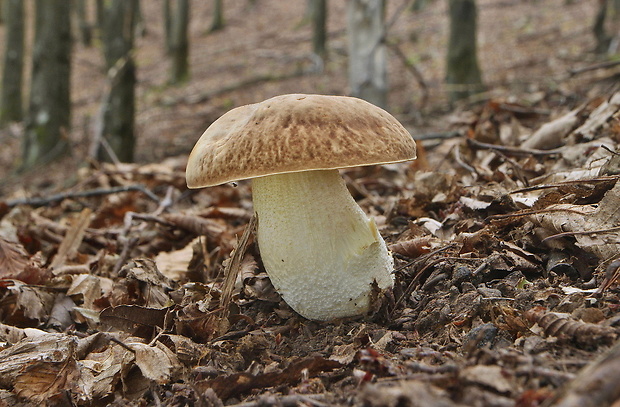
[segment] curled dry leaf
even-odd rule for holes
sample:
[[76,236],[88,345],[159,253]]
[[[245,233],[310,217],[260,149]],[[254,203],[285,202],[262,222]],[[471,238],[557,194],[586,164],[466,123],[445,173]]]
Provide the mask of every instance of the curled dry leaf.
[[167,214],[162,216],[166,221],[193,234],[199,236],[206,235],[210,237],[216,237],[222,234],[226,230],[225,226],[211,219],[208,219],[193,215],[181,214]]
[[49,333],[32,338],[25,338],[14,345],[0,352],[0,386],[7,388],[14,387],[19,395],[37,402],[41,402],[69,387],[75,378],[76,368],[74,355],[76,347],[76,339],[63,334],[54,334]]
[[160,342],[156,342],[153,346],[138,342],[126,344],[135,352],[135,363],[140,369],[143,375],[148,379],[160,384],[167,383],[174,375],[180,371],[182,366],[174,353]]
[[11,293],[15,298],[15,303],[16,307],[13,311],[12,316],[16,318],[20,318],[20,312],[26,319],[42,322],[48,319],[54,303],[54,294],[42,287],[25,285],[18,281],[13,281],[14,284],[8,288]]
[[138,258],[132,260],[122,268],[119,274],[126,277],[126,284],[132,292],[136,302],[147,307],[162,308],[170,306],[173,302],[168,293],[173,290],[175,283],[163,275],[158,269],[156,264],[153,260],[145,258]]
[[543,330],[545,335],[565,339],[571,340],[581,346],[596,347],[602,344],[607,344],[613,342],[618,336],[616,330],[610,327],[581,321],[572,319],[568,314],[549,312],[545,307],[537,306],[527,311],[525,315],[528,320],[533,323],[537,323]]
[[91,352],[83,359],[78,362],[79,376],[77,383],[80,399],[85,402],[92,400],[96,400],[107,396],[113,391],[121,377],[121,371],[123,366],[124,356],[128,353],[127,349],[119,345],[111,345],[97,352]]
[[565,137],[578,125],[579,121],[578,113],[582,109],[576,109],[552,121],[545,123],[522,143],[521,147],[525,149],[552,149],[561,146],[564,142]]
[[28,284],[39,284],[47,278],[48,273],[39,266],[36,261],[31,259],[22,245],[16,242],[10,241],[4,238],[0,237],[0,279],[8,279],[19,280]]
[[401,255],[411,258],[416,258],[431,251],[434,247],[439,245],[440,241],[439,239],[429,236],[423,236],[395,243],[388,246],[389,250]]
[[596,256],[601,260],[617,258],[620,254],[620,210],[620,181],[615,186],[605,194],[598,205],[583,205],[561,204],[550,205],[540,212],[533,215],[534,221],[552,233],[561,236],[574,236],[578,246]]

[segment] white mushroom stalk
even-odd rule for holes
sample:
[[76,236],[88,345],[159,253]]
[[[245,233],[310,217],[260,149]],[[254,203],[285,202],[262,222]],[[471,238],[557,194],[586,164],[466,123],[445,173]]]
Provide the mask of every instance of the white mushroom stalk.
[[393,260],[377,230],[374,220],[368,218],[352,197],[337,170],[315,170],[259,177],[252,180],[254,208],[258,218],[257,238],[262,261],[275,288],[295,311],[308,319],[325,320],[365,314],[372,308],[372,298],[376,298],[379,290],[385,290],[393,285]]

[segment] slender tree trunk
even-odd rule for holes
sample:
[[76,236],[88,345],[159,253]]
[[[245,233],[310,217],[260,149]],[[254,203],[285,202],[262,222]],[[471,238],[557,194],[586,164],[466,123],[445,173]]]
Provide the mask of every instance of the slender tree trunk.
[[214,11],[212,23],[210,30],[211,32],[219,30],[224,27],[223,6],[223,0],[214,0]]
[[188,33],[190,9],[189,0],[178,0],[172,25],[171,58],[172,56],[171,83],[176,84],[187,80],[189,76],[189,64],[188,60],[189,54],[189,42]]
[[82,44],[88,47],[92,45],[92,27],[91,23],[89,23],[87,15],[87,6],[86,4],[87,0],[75,0],[75,5],[77,20]]
[[310,0],[312,9],[313,33],[313,52],[324,58],[326,55],[326,49],[327,33],[326,29],[327,13],[327,0]]
[[32,80],[30,93],[29,108],[23,146],[23,158],[22,167],[27,168],[42,160],[47,160],[55,158],[64,153],[68,152],[68,136],[70,124],[70,67],[71,45],[70,2],[65,0],[35,0],[35,39],[32,56]]
[[[135,25],[135,13],[137,0],[108,0],[103,4],[102,39],[106,66],[108,70],[109,86],[109,91],[103,107],[102,142],[107,143],[118,159],[127,162],[133,161],[135,140],[134,131],[135,101],[135,85],[136,81],[135,66],[132,53]],[[113,158],[98,143],[97,157],[102,160],[109,160]]]
[[164,23],[165,43],[165,49],[167,54],[170,55],[172,51],[172,16],[170,0],[163,0],[163,19]]
[[482,80],[477,58],[476,34],[477,28],[477,14],[475,0],[449,0],[450,32],[447,57],[447,67],[446,82],[453,87],[449,92],[451,101],[463,99],[482,90]]
[[21,121],[23,117],[22,85],[24,60],[24,7],[23,0],[6,0],[2,5],[6,7],[6,15],[7,19],[4,64],[1,87],[0,102],[0,124],[4,124],[11,121]]
[[608,49],[610,44],[611,38],[607,32],[605,25],[605,22],[607,18],[607,13],[608,5],[607,0],[598,0],[599,5],[597,13],[596,12],[594,23],[592,27],[592,31],[596,39],[596,43],[595,52],[601,54],[606,53]]
[[380,107],[386,107],[388,86],[387,81],[387,64],[385,40],[385,0],[347,0],[347,28],[349,59],[349,85],[353,96],[362,98]]

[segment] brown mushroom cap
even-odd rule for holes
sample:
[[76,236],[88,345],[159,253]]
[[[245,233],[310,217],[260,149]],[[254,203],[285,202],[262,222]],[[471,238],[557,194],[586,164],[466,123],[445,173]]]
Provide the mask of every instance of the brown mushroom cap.
[[189,157],[186,173],[187,184],[191,189],[217,185],[233,181],[276,174],[314,170],[333,169],[408,161],[416,158],[415,142],[409,132],[391,115],[382,109],[363,100],[351,97],[295,94],[277,96],[259,103],[238,107],[224,114],[205,131],[194,147]]

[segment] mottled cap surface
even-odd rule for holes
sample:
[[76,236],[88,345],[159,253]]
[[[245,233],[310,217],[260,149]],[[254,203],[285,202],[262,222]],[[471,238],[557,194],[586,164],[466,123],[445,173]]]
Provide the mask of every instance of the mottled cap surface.
[[238,107],[226,113],[207,128],[194,147],[189,157],[186,173],[187,184],[191,188],[207,187],[233,181],[277,174],[310,170],[333,169],[407,161],[416,158],[415,142],[409,132],[391,115],[382,109],[363,100],[351,97],[293,94],[279,96],[254,104]]

